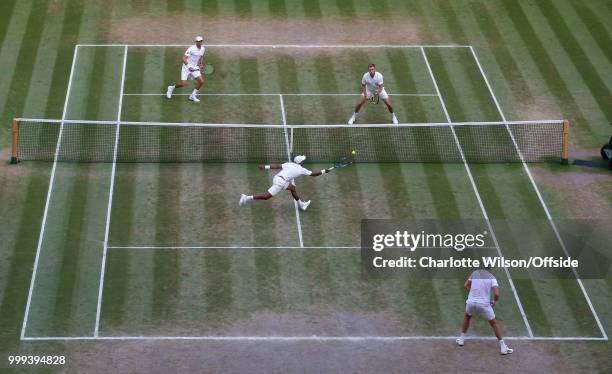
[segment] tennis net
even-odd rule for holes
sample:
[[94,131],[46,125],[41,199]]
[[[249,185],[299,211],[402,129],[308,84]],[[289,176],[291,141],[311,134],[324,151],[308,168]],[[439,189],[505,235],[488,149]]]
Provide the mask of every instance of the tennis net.
[[459,163],[465,161],[472,163],[540,162],[567,159],[568,135],[568,122],[563,120],[537,121],[447,123],[348,125],[276,125],[165,123],[35,119],[22,118],[13,120],[13,144],[12,161],[29,160],[88,162],[273,162],[287,160],[288,155],[305,154],[310,162],[330,162],[356,149],[355,162],[418,162]]

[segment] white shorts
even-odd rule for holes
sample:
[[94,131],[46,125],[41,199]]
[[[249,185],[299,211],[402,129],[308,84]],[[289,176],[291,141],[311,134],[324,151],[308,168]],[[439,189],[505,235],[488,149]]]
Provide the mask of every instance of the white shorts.
[[199,69],[192,72],[191,72],[187,66],[188,65],[183,64],[182,66],[181,75],[181,80],[188,80],[191,76],[194,80],[201,76],[201,73]]
[[267,191],[273,196],[277,195],[277,194],[283,190],[288,189],[286,188],[290,185],[290,181],[286,181],[281,177],[276,175],[273,179],[273,183],[271,187]]
[[[387,100],[389,97],[384,88],[383,88],[379,94],[380,99]],[[365,97],[369,99],[373,94],[366,86],[366,95]],[[363,97],[363,92],[362,95]]]
[[470,302],[466,302],[466,314],[471,317],[474,313],[478,313],[482,316],[488,321],[495,319],[495,314],[491,305],[489,304],[478,303]]

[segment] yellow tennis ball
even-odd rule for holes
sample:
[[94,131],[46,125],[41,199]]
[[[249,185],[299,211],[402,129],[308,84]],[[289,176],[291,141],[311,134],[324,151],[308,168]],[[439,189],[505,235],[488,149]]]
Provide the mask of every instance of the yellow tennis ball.
[[356,153],[356,151],[354,150],[350,153],[353,155],[357,154]]

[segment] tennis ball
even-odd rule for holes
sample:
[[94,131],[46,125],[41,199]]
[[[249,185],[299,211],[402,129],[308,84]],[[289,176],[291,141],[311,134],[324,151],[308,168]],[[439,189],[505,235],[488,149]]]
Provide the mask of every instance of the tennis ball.
[[353,155],[357,154],[356,153],[356,151],[354,150],[350,153]]

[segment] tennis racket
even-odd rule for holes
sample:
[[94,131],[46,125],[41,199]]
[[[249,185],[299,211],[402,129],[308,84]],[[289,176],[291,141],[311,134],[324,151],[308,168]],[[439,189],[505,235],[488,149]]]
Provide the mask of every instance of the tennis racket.
[[333,166],[327,169],[330,171],[333,170],[337,168],[343,168],[348,166],[354,163],[354,159],[352,157],[346,156],[341,156],[340,158],[335,161]]
[[375,90],[373,94],[370,96],[369,101],[374,104],[378,104],[379,102],[379,94],[378,90]]
[[203,68],[203,74],[205,75],[209,75],[213,74],[214,70],[214,68],[213,64],[209,63],[206,63]]

